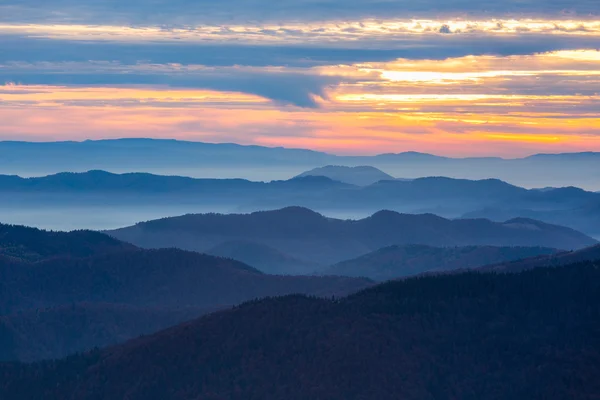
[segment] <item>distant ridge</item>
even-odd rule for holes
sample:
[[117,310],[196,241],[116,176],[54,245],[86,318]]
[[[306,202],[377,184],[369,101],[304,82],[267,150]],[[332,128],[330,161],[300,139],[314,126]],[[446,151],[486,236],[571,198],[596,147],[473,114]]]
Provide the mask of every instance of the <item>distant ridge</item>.
[[[87,207],[96,209],[103,208],[106,213],[117,212],[124,208],[136,209],[151,208],[158,210],[171,209],[163,214],[159,212],[137,218],[125,217],[126,221],[112,226],[91,226],[83,222],[72,227],[104,229],[131,224],[140,220],[176,215],[209,211],[226,212],[247,212],[277,209],[292,205],[302,206],[329,215],[348,217],[364,217],[382,209],[388,209],[404,213],[430,213],[449,218],[488,218],[499,222],[516,217],[525,217],[565,226],[596,236],[600,234],[600,194],[583,190],[573,186],[530,190],[496,179],[472,180],[435,176],[406,180],[390,179],[378,180],[384,176],[367,166],[369,180],[355,181],[355,169],[347,167],[332,167],[346,177],[314,175],[298,176],[291,179],[265,182],[240,179],[195,178],[145,173],[128,173],[116,174],[101,170],[93,170],[81,173],[64,173],[34,178],[23,178],[12,175],[0,175],[0,220],[33,225],[36,221],[26,216],[53,207],[83,209]],[[352,181],[361,185],[340,182],[336,179]],[[26,220],[20,220],[14,215],[23,215]],[[45,226],[58,229],[63,227]]]
[[[279,146],[268,146],[249,144],[242,144],[230,142],[213,142],[189,141],[176,139],[142,138],[117,138],[115,139],[87,139],[79,141],[72,140],[66,141],[34,141],[0,140],[0,150],[7,148],[15,149],[21,147],[42,148],[46,149],[54,147],[67,146],[85,146],[89,147],[96,146],[107,146],[111,147],[128,146],[142,146],[151,147],[155,145],[200,147],[209,148],[240,149],[254,149],[267,151],[272,150],[283,150],[291,152],[300,152],[334,156],[334,154],[310,149]],[[338,157],[362,157],[366,159],[373,157],[389,158],[398,157],[431,158],[462,160],[512,160],[527,159],[539,157],[600,157],[600,152],[576,152],[554,153],[537,153],[522,157],[506,158],[508,157],[482,156],[453,157],[413,151],[381,153],[373,156],[365,156],[355,155]]]
[[295,400],[318,399],[346,400],[373,399],[379,400],[457,398],[468,400],[489,399],[592,399],[598,394],[600,370],[600,269],[598,264],[588,262],[559,268],[541,269],[514,274],[481,274],[473,273],[415,278],[381,284],[347,297],[328,300],[295,295],[249,302],[231,310],[215,313],[127,343],[55,361],[35,364],[0,364],[0,391],[9,399],[77,400],[91,398],[95,400],[202,399],[228,399]]
[[144,250],[101,233],[89,231],[53,232],[20,226],[0,225],[0,361],[26,360],[31,361],[65,356],[74,352],[88,350],[96,346],[114,344],[145,333],[150,333],[190,318],[257,298],[298,293],[326,297],[343,295],[371,286],[372,280],[343,277],[289,276],[266,275],[257,269],[239,261],[175,249]]
[[482,219],[466,220],[450,220],[431,214],[416,215],[399,213],[391,211],[381,211],[361,220],[344,220],[326,217],[309,209],[301,207],[288,207],[279,210],[258,212],[247,214],[195,214],[150,221],[107,232],[115,237],[143,247],[178,247],[190,250],[205,251],[221,243],[236,240],[249,240],[266,245],[290,256],[321,264],[331,264],[363,255],[386,246],[408,244],[419,244],[439,247],[477,245],[508,246],[539,246],[555,248],[577,249],[596,244],[594,239],[571,229],[527,219],[518,219],[500,223]]
[[[590,190],[600,190],[600,173],[597,168],[600,162],[600,153],[568,153],[548,155],[533,155],[528,157],[509,159],[494,157],[477,157],[453,158],[415,152],[391,153],[372,156],[346,155],[336,155],[312,150],[227,143],[212,143],[149,139],[111,139],[107,140],[89,140],[82,142],[0,142],[0,168],[6,173],[21,175],[36,176],[66,171],[80,172],[92,169],[100,169],[123,172],[149,172],[173,175],[187,175],[199,177],[234,177],[255,180],[275,180],[288,179],[307,170],[325,165],[358,166],[368,165],[385,171],[390,175],[407,178],[441,175],[459,178],[480,179],[495,177],[514,184],[526,187],[562,186],[573,185]],[[232,168],[232,159],[236,168]]]

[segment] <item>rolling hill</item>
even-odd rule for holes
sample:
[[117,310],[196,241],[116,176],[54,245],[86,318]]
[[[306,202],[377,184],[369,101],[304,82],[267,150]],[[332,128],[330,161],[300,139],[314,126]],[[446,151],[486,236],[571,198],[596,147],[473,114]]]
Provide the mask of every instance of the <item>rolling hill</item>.
[[339,296],[359,290],[371,285],[371,281],[364,279],[325,277],[300,277],[267,275],[238,261],[175,249],[143,250],[100,233],[83,231],[66,233],[48,232],[24,227],[2,226],[4,232],[0,256],[0,359],[38,360],[45,357],[60,357],[97,346],[112,344],[146,333],[150,333],[190,318],[256,298],[295,293],[302,293],[317,296]]
[[415,399],[458,398],[468,400],[493,399],[593,399],[600,390],[600,269],[594,262],[557,268],[546,268],[514,274],[488,274],[468,273],[393,281],[335,301],[296,296],[260,300],[244,304],[229,311],[219,312],[125,344],[61,360],[30,365],[0,363],[0,389],[6,399],[108,400],[126,398],[130,400],[166,399],[177,400],[208,399],[255,400],[285,399]]
[[30,261],[35,261],[55,257],[82,257],[133,249],[133,246],[101,233],[90,231],[56,232],[42,230],[28,227],[2,224],[0,222],[0,256]]
[[427,272],[436,272],[476,267],[486,265],[556,253],[559,250],[542,247],[506,247],[484,246],[449,247],[443,248],[420,245],[387,246],[386,247],[354,259],[341,262],[318,271],[322,274],[331,275],[365,277],[378,281],[382,281],[415,275]]
[[315,168],[298,175],[297,177],[316,176],[323,176],[333,180],[359,186],[367,186],[383,180],[395,180],[396,178],[374,167],[368,166],[359,166],[353,167],[328,165],[330,166]]
[[[148,172],[167,175],[186,175],[205,176],[207,170],[211,170],[211,176],[221,178],[239,177],[255,180],[287,179],[306,170],[327,165],[358,166],[369,165],[385,171],[394,176],[413,178],[432,176],[444,176],[469,179],[483,179],[495,177],[514,184],[527,187],[542,186],[564,186],[573,185],[591,190],[600,190],[599,153],[574,153],[539,155],[517,159],[485,158],[452,158],[412,152],[382,154],[374,156],[342,156],[302,149],[289,149],[278,147],[245,146],[229,143],[209,143],[148,139],[126,139],[73,142],[20,142],[8,141],[0,142],[0,169],[6,173],[28,176],[38,176],[67,171],[74,172],[102,169],[117,172]],[[231,168],[231,160],[235,160],[237,168]]]
[[[126,226],[139,221],[189,213],[210,212],[228,213],[278,209],[293,205],[309,208],[332,216],[360,218],[384,209],[407,213],[432,213],[446,218],[473,217],[484,217],[496,220],[504,214],[502,221],[517,217],[525,217],[566,226],[594,235],[598,234],[597,229],[599,194],[571,187],[540,189],[526,189],[495,179],[471,180],[442,177],[430,177],[407,180],[380,180],[366,186],[343,183],[326,176],[306,175],[283,181],[255,182],[242,179],[198,179],[176,176],[164,176],[141,173],[114,174],[104,171],[93,170],[83,173],[66,173],[34,178],[0,175],[0,220],[22,224],[43,224],[46,218],[58,220],[48,227],[56,229],[90,228],[103,229]],[[340,175],[362,175],[349,167],[330,167],[335,169],[342,168]],[[106,219],[115,219],[114,225],[102,225]],[[93,218],[99,214],[106,215],[103,219]],[[70,223],[64,228],[65,220]]]
[[74,303],[66,305],[42,309],[28,310],[0,317],[0,335],[3,339],[0,343],[0,361],[10,361],[19,360],[25,362],[31,362],[46,359],[56,359],[95,348],[117,344],[144,334],[149,334],[217,310],[219,308],[196,308],[192,307],[176,309],[170,308],[147,308],[111,303]]
[[560,225],[572,227],[572,228],[586,233],[594,237],[600,237],[600,200],[596,199],[588,202],[582,202],[582,205],[572,208],[568,207],[564,208],[556,208],[548,210],[497,208],[492,207],[476,210],[463,215],[464,218],[486,218],[491,220],[498,221],[514,218],[518,216],[541,220]]
[[327,218],[311,210],[299,207],[289,207],[281,210],[241,214],[206,214],[188,215],[145,222],[129,227],[107,232],[116,238],[147,248],[179,247],[187,250],[204,251],[229,241],[248,240],[274,248],[293,257],[321,264],[331,264],[357,257],[387,246],[409,244],[420,244],[439,247],[477,245],[506,246],[538,246],[556,248],[577,249],[596,244],[592,238],[570,229],[527,219],[515,219],[500,223],[483,220],[449,220],[431,214],[419,215],[401,214],[390,211],[380,211],[367,218],[359,220],[344,220]]

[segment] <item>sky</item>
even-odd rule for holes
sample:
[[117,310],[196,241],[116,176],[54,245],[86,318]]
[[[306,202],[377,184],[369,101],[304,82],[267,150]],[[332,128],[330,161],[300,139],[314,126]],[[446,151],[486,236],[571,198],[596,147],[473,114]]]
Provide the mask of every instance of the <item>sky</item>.
[[600,151],[600,2],[596,0],[280,0],[276,2],[253,0],[127,0],[5,0],[0,3],[0,140],[54,141],[130,137],[175,138],[185,140],[309,148],[339,154],[368,154],[415,151],[451,156],[487,156],[518,157],[536,153]]

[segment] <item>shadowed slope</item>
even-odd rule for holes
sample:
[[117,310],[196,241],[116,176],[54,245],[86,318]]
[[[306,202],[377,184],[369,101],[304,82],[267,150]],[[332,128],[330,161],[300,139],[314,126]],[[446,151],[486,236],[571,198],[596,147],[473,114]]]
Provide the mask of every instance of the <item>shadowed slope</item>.
[[291,277],[266,275],[242,263],[212,256],[172,249],[157,250],[136,250],[80,259],[55,259],[32,264],[22,263],[0,263],[0,274],[5,284],[23,300],[16,303],[12,300],[14,296],[8,296],[0,306],[0,315],[24,309],[56,306],[76,302],[107,302],[145,307],[214,307],[236,304],[253,298],[294,293],[302,293],[327,296],[344,294],[361,289],[370,284],[369,280],[348,278],[320,277]]
[[397,281],[378,286],[336,302],[295,296],[251,302],[226,312],[220,312],[126,344],[91,354],[39,365],[6,365],[0,368],[0,386],[7,399],[25,398],[106,400],[125,397],[131,400],[164,399],[182,400],[211,399],[251,400],[324,398],[329,399],[413,399],[458,398],[468,400],[493,399],[540,399],[551,398],[592,399],[600,389],[600,267],[589,263],[555,269],[540,269],[519,274],[496,275],[471,273]]
[[563,252],[551,255],[528,258],[511,262],[484,266],[477,269],[478,271],[495,272],[517,272],[543,266],[561,266],[580,262],[591,261],[600,261],[600,244],[586,248],[577,251]]
[[74,303],[52,308],[30,310],[0,317],[0,331],[4,331],[4,340],[0,341],[0,361],[18,360],[27,362],[48,359],[60,358],[78,352],[120,343],[143,334],[150,334],[182,322],[216,310],[215,308],[183,308],[179,309],[153,308],[143,308],[111,303]]
[[386,247],[352,260],[348,260],[320,270],[321,274],[358,277],[362,276],[381,281],[414,275],[427,272],[445,271],[449,270],[467,268],[555,253],[559,250],[549,248],[537,247],[511,247],[477,246],[455,247],[442,248],[420,245],[403,245]]

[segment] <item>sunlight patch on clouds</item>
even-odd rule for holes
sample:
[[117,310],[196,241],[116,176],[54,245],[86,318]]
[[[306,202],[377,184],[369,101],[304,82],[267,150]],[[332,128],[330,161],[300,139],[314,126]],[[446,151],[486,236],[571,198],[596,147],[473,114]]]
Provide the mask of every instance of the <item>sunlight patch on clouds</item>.
[[[199,105],[176,107],[138,105],[134,107],[117,106],[91,107],[84,105],[62,105],[54,107],[8,108],[0,104],[0,118],[3,122],[2,137],[25,140],[30,137],[54,139],[82,139],[82,130],[89,138],[126,137],[165,137],[216,142],[231,141],[246,144],[282,145],[350,153],[375,153],[410,150],[459,155],[521,155],[542,151],[567,151],[600,150],[600,116],[578,124],[576,119],[564,119],[524,117],[513,117],[495,113],[491,110],[485,114],[427,113],[409,111],[384,113],[373,111],[347,112],[333,109],[315,111],[311,110],[260,108],[250,105],[228,108]],[[501,148],[490,146],[491,142],[503,144]]]
[[[29,64],[0,65],[0,70],[28,71],[43,80],[45,74],[60,75],[74,69],[82,76],[80,85],[37,84],[0,86],[0,119],[3,125],[0,137],[19,135],[52,139],[81,139],[82,128],[89,137],[149,136],[212,141],[232,141],[248,144],[281,145],[351,153],[413,150],[458,155],[523,155],[534,152],[600,150],[600,51],[585,50],[546,53],[523,56],[472,56],[440,60],[398,60],[391,62],[288,69],[281,67],[208,67],[201,65],[164,65],[142,64],[131,66],[114,63]],[[246,74],[249,81],[289,73],[290,84],[306,77],[337,78],[317,82],[311,92],[326,94],[315,100],[319,107],[314,109],[272,101],[265,94],[244,92],[244,86],[226,85],[228,89],[177,87],[156,83],[95,86],[85,81],[87,73],[93,83],[102,74],[121,76],[166,75],[186,76],[207,74],[208,82]],[[278,80],[271,84],[276,90],[285,90],[287,80]]]

